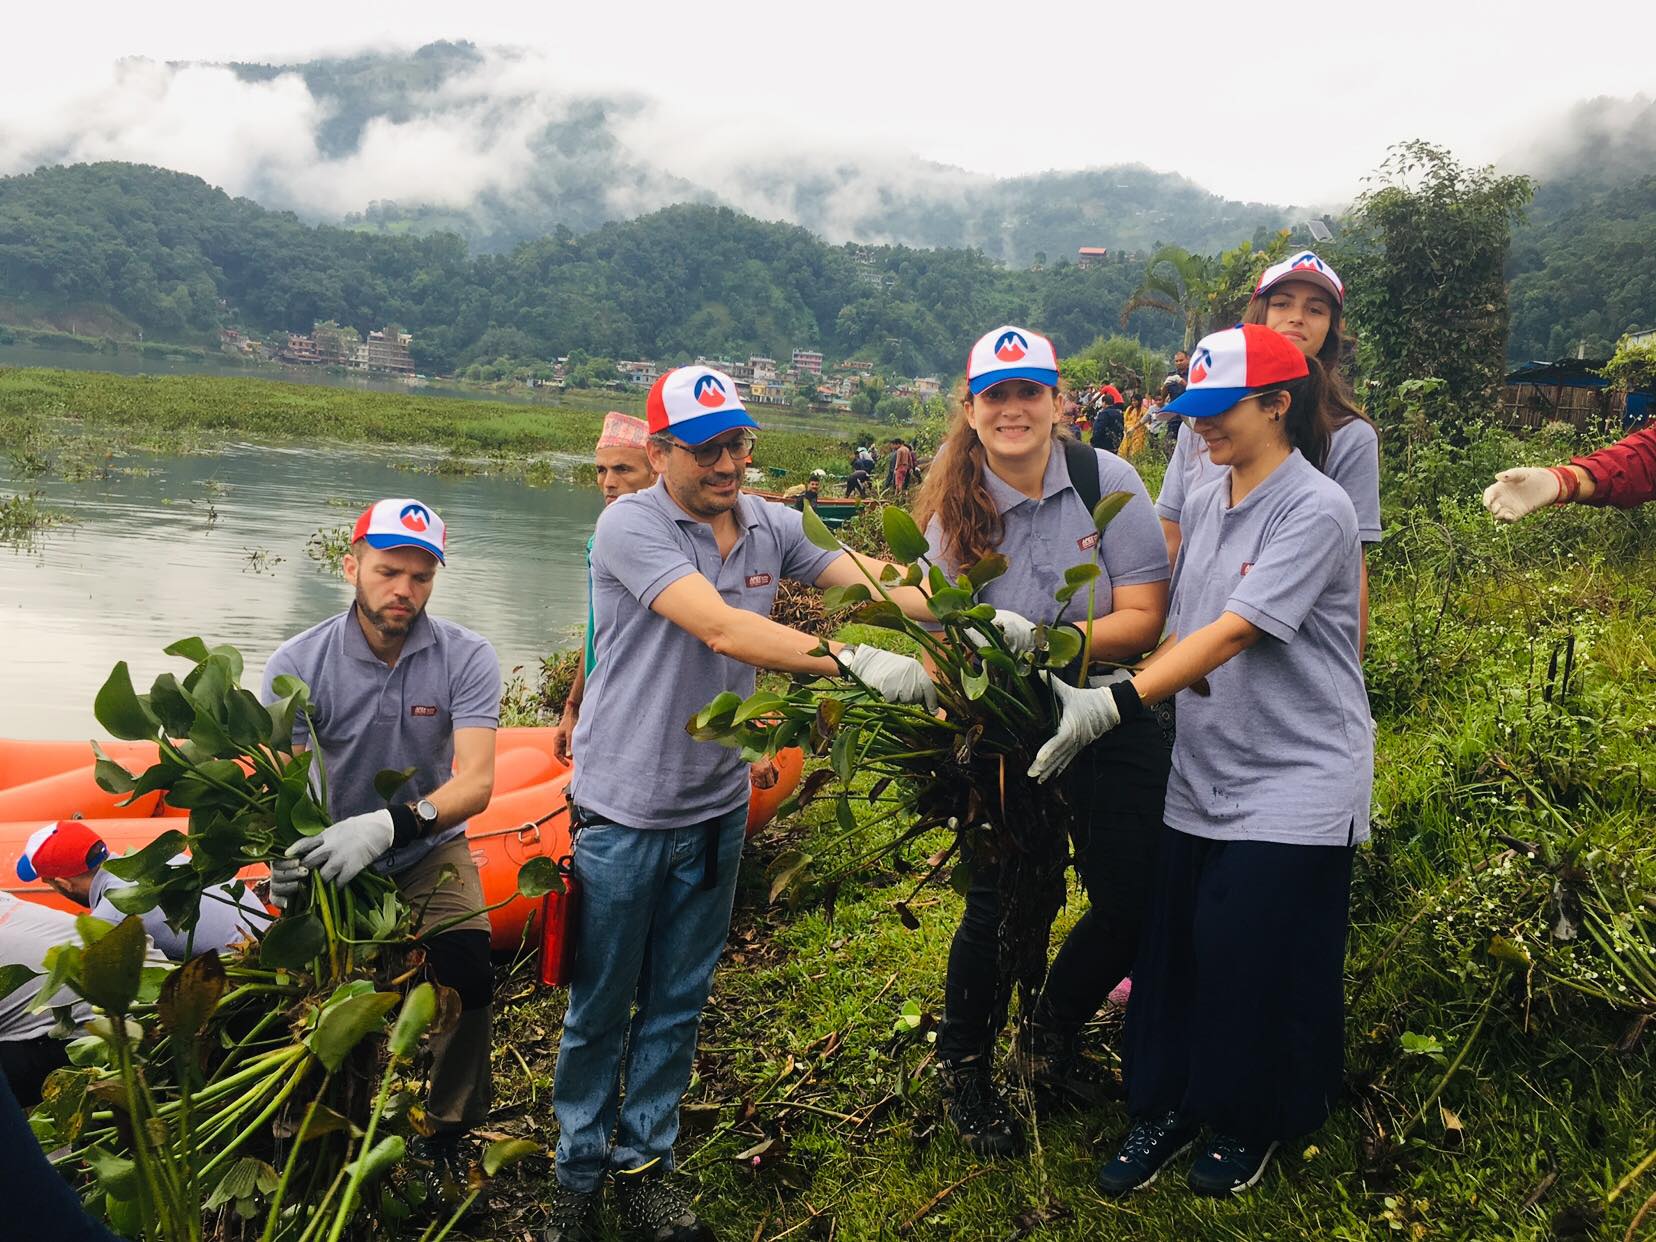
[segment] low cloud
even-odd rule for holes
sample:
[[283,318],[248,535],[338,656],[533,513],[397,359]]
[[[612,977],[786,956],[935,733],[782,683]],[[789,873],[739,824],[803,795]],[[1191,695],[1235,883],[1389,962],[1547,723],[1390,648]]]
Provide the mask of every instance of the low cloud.
[[233,193],[316,217],[335,218],[384,199],[459,208],[488,192],[510,192],[532,173],[535,137],[567,113],[569,101],[546,89],[547,73],[528,57],[491,52],[474,69],[447,77],[430,90],[411,94],[400,116],[367,116],[352,150],[329,157],[321,148],[320,132],[344,104],[337,98],[315,94],[301,73],[291,70],[253,81],[228,67],[126,60],[111,66],[107,79],[77,86],[0,126],[0,174],[16,174],[44,164],[116,160],[152,164],[197,175]]

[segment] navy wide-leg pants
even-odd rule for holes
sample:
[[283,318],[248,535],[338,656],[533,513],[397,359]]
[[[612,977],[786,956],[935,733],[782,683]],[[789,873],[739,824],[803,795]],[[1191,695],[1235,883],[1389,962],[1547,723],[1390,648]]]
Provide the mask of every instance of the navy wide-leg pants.
[[1140,1119],[1173,1111],[1247,1143],[1293,1139],[1321,1126],[1341,1088],[1344,1041],[1343,976],[1353,851],[1352,847],[1210,840],[1168,828],[1161,837],[1150,904],[1134,974],[1123,1051],[1129,1111]]

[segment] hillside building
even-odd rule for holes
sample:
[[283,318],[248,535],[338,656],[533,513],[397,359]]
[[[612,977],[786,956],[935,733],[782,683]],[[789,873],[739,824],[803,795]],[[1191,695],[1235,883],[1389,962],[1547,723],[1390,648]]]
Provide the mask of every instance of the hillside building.
[[651,360],[618,360],[615,364],[623,382],[626,386],[650,387],[662,373],[659,364]]
[[366,340],[357,347],[347,364],[356,369],[412,375],[415,369],[409,350],[412,340],[411,334],[388,329],[381,331],[370,331]]
[[289,333],[287,339],[287,343],[277,352],[278,361],[303,365],[316,365],[322,361],[314,338],[308,335],[295,334]]
[[822,374],[823,364],[823,355],[819,351],[800,349],[792,350],[791,363],[795,371],[807,371],[817,375]]
[[1086,269],[1101,264],[1108,258],[1109,252],[1107,248],[1099,247],[1084,246],[1078,248],[1076,261],[1079,268]]
[[316,344],[319,362],[325,365],[349,366],[354,364],[357,353],[362,343],[362,338],[355,328],[347,326],[343,327],[331,320],[314,322],[311,336]]

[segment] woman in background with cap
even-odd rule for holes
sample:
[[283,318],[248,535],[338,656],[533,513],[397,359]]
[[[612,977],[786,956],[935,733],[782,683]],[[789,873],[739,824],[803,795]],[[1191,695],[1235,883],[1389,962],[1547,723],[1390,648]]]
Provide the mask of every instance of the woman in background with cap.
[[[1310,251],[1300,252],[1264,270],[1241,321],[1265,326],[1288,338],[1308,357],[1320,362],[1327,380],[1324,403],[1331,417],[1332,434],[1325,459],[1311,462],[1346,490],[1357,513],[1360,539],[1364,546],[1381,542],[1378,435],[1372,423],[1356,405],[1339,370],[1344,339],[1342,328],[1344,286],[1335,270]],[[1200,437],[1180,436],[1156,502],[1172,563],[1176,564],[1180,541],[1180,512],[1185,499],[1201,485],[1225,474],[1225,467],[1211,460]],[[1365,645],[1368,622],[1367,564],[1363,570],[1361,631]]]
[[1102,1193],[1119,1194],[1147,1184],[1207,1126],[1211,1134],[1189,1172],[1189,1185],[1200,1194],[1234,1194],[1256,1184],[1277,1144],[1319,1127],[1339,1089],[1343,1067],[1343,966],[1353,848],[1367,837],[1374,740],[1357,644],[1361,552],[1357,515],[1345,490],[1311,465],[1331,437],[1320,366],[1263,325],[1244,325],[1205,337],[1195,355],[1189,388],[1173,407],[1228,474],[1190,494],[1180,515],[1183,544],[1169,615],[1170,642],[1134,678],[1097,690],[1054,685],[1061,702],[1061,727],[1038,755],[1031,774],[1048,780],[1088,743],[1144,716],[1145,707],[1208,678],[1208,695],[1178,694],[1179,723],[1162,836],[1125,1034],[1124,1074],[1134,1126],[1098,1176]]
[[[1056,354],[1049,339],[1009,324],[981,337],[970,353],[965,394],[915,507],[936,563],[953,576],[992,552],[1005,555],[1008,569],[980,592],[997,609],[995,622],[1014,651],[1032,647],[1036,623],[1087,625],[1055,600],[1066,571],[1081,562],[1096,563],[1100,572],[1089,650],[1101,660],[1128,662],[1156,646],[1165,618],[1169,569],[1147,490],[1135,471],[1118,457],[1057,436],[1061,410]],[[1091,749],[1075,774],[1072,797],[1084,813],[1075,829],[1076,865],[1092,902],[1057,954],[1025,1040],[1036,1085],[1043,1093],[1095,1101],[1101,1089],[1078,1049],[1080,1030],[1133,965],[1166,784],[1170,751],[1155,724],[1148,718]],[[978,1155],[1010,1155],[1022,1149],[1022,1132],[993,1082],[992,1053],[1010,998],[997,990],[999,904],[996,868],[983,858],[972,860],[972,882],[949,958],[944,1020],[936,1049],[949,1116]],[[1090,514],[1098,496],[1126,490],[1133,497],[1100,536]]]

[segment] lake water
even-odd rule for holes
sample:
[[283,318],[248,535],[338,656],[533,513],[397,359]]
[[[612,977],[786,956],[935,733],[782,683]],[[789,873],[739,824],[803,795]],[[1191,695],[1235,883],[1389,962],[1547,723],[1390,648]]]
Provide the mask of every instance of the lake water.
[[418,451],[239,444],[211,457],[120,459],[153,474],[74,484],[57,479],[17,480],[0,471],[0,491],[40,491],[44,505],[71,514],[78,524],[41,531],[25,546],[0,543],[0,736],[77,738],[101,735],[91,711],[94,695],[117,660],[127,660],[140,691],[161,671],[183,672],[183,662],[161,655],[162,647],[190,634],[239,647],[247,661],[244,683],[256,689],[265,660],[279,642],[350,604],[350,590],[337,572],[306,555],[305,543],[319,528],[349,526],[369,501],[386,496],[415,496],[435,507],[449,525],[449,564],[440,573],[429,611],[475,629],[493,641],[505,672],[522,665],[533,680],[542,654],[576,644],[586,611],[584,545],[602,505],[598,492],[561,482],[543,488],[489,477],[436,477],[397,469],[395,463],[419,460]]

